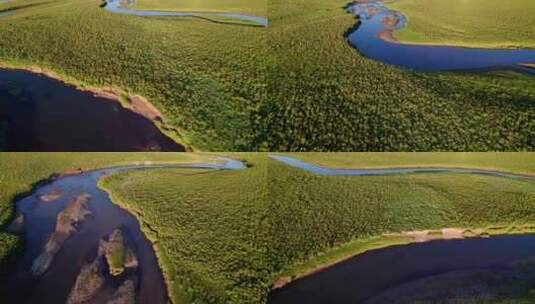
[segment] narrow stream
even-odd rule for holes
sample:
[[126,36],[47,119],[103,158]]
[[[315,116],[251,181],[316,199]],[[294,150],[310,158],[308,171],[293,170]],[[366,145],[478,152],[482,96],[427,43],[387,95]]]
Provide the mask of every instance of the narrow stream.
[[74,87],[57,80],[38,74],[22,70],[0,69],[0,151],[107,151],[185,151],[184,147],[178,144],[159,130],[151,120],[122,106],[119,102],[102,97],[95,96],[91,93],[78,90]]
[[388,168],[366,169],[355,169],[333,168],[329,168],[305,162],[292,157],[277,155],[270,155],[269,157],[290,166],[310,172],[318,175],[333,176],[382,176],[387,175],[410,174],[441,173],[452,173],[469,174],[482,175],[514,179],[531,179],[535,180],[535,175],[531,175],[517,174],[505,172],[480,169],[462,168],[436,167],[412,167]]
[[225,13],[203,12],[177,12],[167,11],[145,10],[130,9],[128,6],[132,5],[134,1],[132,0],[107,0],[105,8],[106,10],[114,13],[138,16],[151,17],[201,17],[222,17],[247,21],[255,23],[264,27],[268,27],[268,19],[262,17],[242,14],[234,13]]
[[403,44],[389,41],[395,31],[406,26],[407,18],[400,12],[389,9],[379,0],[369,0],[353,3],[346,8],[349,13],[359,18],[361,23],[347,38],[350,44],[356,48],[361,54],[369,58],[392,65],[402,67],[416,71],[481,71],[504,70],[515,70],[529,74],[535,74],[535,70],[524,66],[521,64],[535,63],[535,49],[527,49],[508,50],[454,47],[444,46],[430,46]]
[[[10,228],[24,234],[25,242],[25,250],[11,273],[0,281],[0,299],[6,303],[107,303],[120,298],[125,303],[155,304],[168,302],[166,286],[151,244],[143,234],[135,217],[111,202],[107,193],[99,189],[97,185],[100,178],[112,174],[133,170],[146,170],[158,168],[196,168],[220,170],[239,170],[247,168],[242,162],[221,158],[218,163],[180,164],[173,165],[131,166],[116,167],[85,172],[81,174],[61,177],[36,189],[34,193],[16,202],[19,217]],[[111,244],[113,233],[122,235],[125,252],[128,252],[124,272],[112,276],[110,264],[106,262],[103,253],[110,245],[102,240],[109,240]]]

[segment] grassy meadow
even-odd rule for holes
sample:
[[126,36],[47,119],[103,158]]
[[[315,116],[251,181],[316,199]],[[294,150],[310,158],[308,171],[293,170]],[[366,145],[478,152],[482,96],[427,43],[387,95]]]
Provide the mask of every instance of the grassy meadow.
[[37,67],[53,72],[66,81],[84,87],[113,88],[123,96],[138,94],[146,98],[162,112],[164,117],[163,129],[174,138],[195,150],[227,151],[240,150],[260,150],[266,147],[266,124],[263,118],[266,95],[265,75],[266,41],[266,28],[219,24],[196,18],[150,18],[113,14],[100,7],[100,0],[76,1],[15,0],[0,5],[0,13],[9,11],[10,15],[0,17],[0,67]]
[[[429,230],[439,230],[443,228],[462,228],[469,232],[480,228],[485,234],[535,232],[535,182],[531,180],[516,180],[477,175],[445,173],[365,177],[319,176],[270,160],[269,167],[270,219],[273,238],[268,255],[275,273],[274,281],[281,277],[295,278],[322,267],[374,248],[411,242],[410,238],[400,233],[404,231]],[[432,156],[412,157],[402,154],[371,155],[326,153],[322,155],[304,154],[294,155],[303,160],[316,163],[346,165],[352,160],[358,165],[348,167],[361,166],[370,160],[368,167],[378,166],[385,167],[402,165],[421,166],[431,162]],[[499,162],[490,162],[493,156],[474,154],[464,158],[454,154],[441,154],[431,163],[469,167],[480,167],[485,163],[492,163],[494,168],[534,173],[533,163],[535,159],[533,154],[520,155],[518,159],[513,155],[504,156],[494,155]]]
[[512,0],[505,2],[497,0],[402,0],[395,2],[388,3],[388,7],[399,11],[408,17],[408,27],[395,32],[395,36],[400,42],[423,44],[446,45],[489,48],[535,48],[535,21],[533,17],[535,13],[535,2],[528,0]]
[[349,45],[344,36],[355,27],[357,21],[343,9],[348,1],[293,0],[289,1],[275,0],[269,2],[270,26],[268,30],[269,44],[268,72],[269,120],[269,146],[271,151],[498,151],[534,150],[535,144],[535,85],[532,77],[508,72],[475,74],[449,73],[414,73],[365,58]]
[[136,9],[145,10],[177,11],[196,12],[219,12],[242,13],[267,17],[267,0],[227,0],[223,1],[213,0],[198,0],[194,1],[174,0],[136,0],[132,8]]
[[267,160],[264,154],[250,155],[240,154],[237,158],[246,160],[252,167],[242,171],[227,171],[223,172],[176,169],[169,169],[121,173],[101,181],[101,186],[111,193],[113,201],[133,212],[139,218],[144,232],[157,247],[157,254],[170,290],[170,295],[174,303],[264,303],[269,285],[268,279],[271,272],[265,258],[265,246],[269,239],[266,219],[267,205]]

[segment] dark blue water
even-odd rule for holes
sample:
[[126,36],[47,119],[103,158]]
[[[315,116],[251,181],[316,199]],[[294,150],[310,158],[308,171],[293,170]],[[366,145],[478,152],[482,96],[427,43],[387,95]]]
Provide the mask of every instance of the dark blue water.
[[17,152],[28,151],[78,151],[82,152],[93,151],[185,151],[185,147],[177,143],[160,131],[153,121],[122,106],[118,101],[96,96],[91,93],[79,90],[58,80],[23,70],[0,69],[0,150]]
[[224,17],[232,19],[237,19],[252,22],[262,26],[267,27],[268,23],[267,18],[255,16],[233,13],[224,13],[202,12],[175,12],[163,11],[141,10],[129,9],[127,6],[133,3],[133,0],[108,0],[105,9],[114,13],[125,14],[129,15],[151,17],[149,16],[170,17]]
[[426,301],[420,303],[443,303],[457,294],[465,296],[478,296],[483,297],[493,295],[490,286],[510,283],[519,288],[535,285],[535,267],[525,268],[523,263],[530,260],[535,263],[535,235],[502,236],[485,239],[445,240],[384,248],[367,252],[307,277],[300,279],[270,293],[268,304],[276,304],[305,303],[310,304],[323,303],[339,304],[374,303],[414,303],[418,301]]
[[309,163],[307,163],[296,158],[278,155],[270,155],[270,157],[287,165],[307,171],[318,175],[333,176],[381,176],[388,175],[409,174],[432,173],[452,173],[471,174],[491,176],[514,179],[535,179],[535,175],[526,175],[480,169],[460,168],[432,167],[416,167],[412,168],[408,167],[398,168],[359,169],[329,168]]
[[441,46],[423,46],[403,44],[388,42],[378,37],[381,32],[391,32],[404,27],[408,20],[401,12],[390,10],[379,1],[370,1],[370,3],[355,3],[347,7],[348,12],[359,17],[361,23],[354,32],[348,35],[348,40],[360,53],[369,58],[389,64],[417,71],[481,71],[504,70],[516,70],[535,75],[535,69],[524,67],[520,64],[535,63],[535,49],[504,50],[469,48]]
[[[97,186],[101,177],[120,172],[135,170],[146,170],[160,168],[192,168],[222,170],[239,170],[247,168],[242,162],[224,158],[216,158],[214,163],[181,164],[169,165],[143,165],[116,167],[91,171],[76,175],[62,177],[39,187],[34,193],[16,202],[17,211],[24,216],[24,252],[11,273],[4,277],[0,277],[0,302],[21,304],[28,303],[65,303],[83,265],[93,260],[96,256],[99,240],[108,235],[114,230],[120,228],[127,236],[139,261],[137,294],[138,304],[164,304],[168,303],[166,286],[151,243],[142,233],[136,218],[130,213],[114,204],[106,193]],[[64,242],[44,274],[40,276],[31,273],[31,269],[36,259],[43,251],[49,237],[54,230],[57,215],[76,197],[84,193],[90,194],[88,206],[92,214],[79,226],[77,231]],[[56,192],[61,196],[56,200],[47,202],[42,200],[41,196]]]

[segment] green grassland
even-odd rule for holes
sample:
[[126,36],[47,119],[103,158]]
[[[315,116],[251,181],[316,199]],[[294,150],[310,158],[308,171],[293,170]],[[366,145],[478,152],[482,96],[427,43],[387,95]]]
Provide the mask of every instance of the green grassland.
[[240,154],[239,158],[246,160],[252,167],[242,171],[227,171],[223,172],[176,169],[152,170],[148,172],[131,172],[118,174],[102,181],[100,185],[111,193],[112,200],[136,214],[142,224],[142,229],[157,247],[157,254],[169,286],[171,296],[174,303],[261,303],[265,301],[269,284],[268,280],[270,271],[265,259],[265,245],[268,239],[265,219],[268,208],[266,176],[267,172],[267,163],[265,155],[244,155]]
[[505,2],[497,0],[403,0],[389,3],[388,6],[403,13],[408,19],[408,26],[395,33],[395,38],[405,43],[445,45],[491,48],[535,48],[535,21],[533,17],[535,13],[535,2],[528,0],[512,0]]
[[351,153],[347,152],[331,153],[325,153],[311,152],[309,153],[287,153],[283,155],[294,156],[303,161],[326,167],[335,168],[355,168],[359,169],[368,168],[403,167],[456,167],[503,171],[513,173],[535,175],[535,154],[531,153],[494,153],[460,152],[455,153],[449,152],[436,152],[430,153],[426,152],[414,153],[387,152],[383,153]]
[[269,146],[271,151],[447,151],[532,150],[535,146],[535,83],[532,77],[507,72],[478,74],[430,73],[413,73],[362,57],[346,40],[344,35],[354,27],[357,21],[343,9],[349,1],[292,0],[288,1],[274,0],[269,3],[270,26],[268,30],[269,44],[268,72],[269,120]]
[[262,115],[266,96],[265,65],[266,51],[266,28],[235,25],[224,25],[197,18],[148,18],[115,14],[100,8],[101,0],[78,1],[72,0],[60,1],[16,0],[0,5],[0,12],[11,10],[11,15],[0,17],[0,66],[17,67],[39,67],[53,72],[66,81],[84,87],[113,88],[124,96],[136,94],[145,97],[164,114],[164,123],[162,128],[183,143],[197,150],[259,150],[265,148],[266,126]]
[[[36,183],[47,179],[56,173],[67,172],[80,168],[89,169],[147,161],[162,162],[195,162],[209,159],[207,155],[172,153],[167,154],[145,153],[87,153],[83,154],[75,153],[34,153],[30,154],[22,153],[15,154],[11,153],[0,153],[0,228],[6,225],[12,220],[14,213],[14,201],[17,196],[32,191]],[[20,246],[20,240],[16,237],[0,230],[0,262]]]
[[[411,242],[410,238],[400,234],[404,231],[435,230],[448,227],[470,229],[481,229],[486,234],[521,233],[535,232],[535,182],[526,180],[517,180],[465,174],[428,174],[367,177],[317,176],[272,160],[269,164],[270,219],[273,238],[268,255],[277,274],[271,280],[276,281],[280,277],[298,277],[317,269],[371,249]],[[370,166],[384,167],[402,165],[419,166],[429,161],[431,157],[412,158],[412,163],[406,155],[400,154],[399,161],[393,161],[396,155],[375,156]],[[459,165],[470,167],[480,167],[492,157],[468,157],[463,159],[454,155],[443,155],[436,158],[436,164]],[[531,163],[525,162],[525,169],[520,164],[528,157],[510,155],[511,166],[503,159],[492,166],[506,170],[517,167],[520,172],[533,172],[533,153]],[[315,162],[339,164],[342,158],[344,164],[349,163],[350,155],[325,154]],[[372,156],[353,154],[356,165],[363,163]],[[299,159],[314,160],[315,154],[299,154]],[[329,155],[333,155],[332,162],[328,161]]]
[[219,12],[242,13],[267,17],[267,0],[227,0],[223,1],[209,0],[186,1],[182,0],[137,0],[131,8],[145,10],[177,11],[196,12]]

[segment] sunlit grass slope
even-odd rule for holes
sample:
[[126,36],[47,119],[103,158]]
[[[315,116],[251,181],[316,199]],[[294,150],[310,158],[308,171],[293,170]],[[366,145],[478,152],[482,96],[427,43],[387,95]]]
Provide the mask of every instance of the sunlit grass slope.
[[[194,154],[172,153],[158,154],[154,153],[40,153],[0,153],[0,227],[7,225],[14,215],[14,200],[17,196],[31,191],[35,184],[48,178],[53,174],[79,169],[90,169],[137,162],[151,161],[168,162],[193,162],[207,160],[208,156]],[[0,266],[3,259],[14,250],[19,239],[0,230]]]
[[[365,177],[317,176],[272,160],[269,164],[269,188],[272,204],[270,213],[273,241],[269,255],[280,275],[296,275],[377,246],[409,242],[400,237],[381,239],[382,234],[414,230],[439,229],[448,227],[463,228],[482,228],[489,233],[515,231],[533,231],[535,220],[535,182],[465,174],[426,174]],[[419,162],[417,157],[410,159],[402,155],[398,162],[395,155],[371,156],[353,154],[354,163],[361,166],[370,160],[370,166],[390,166],[399,164],[417,166],[426,164],[431,158],[422,156],[423,162]],[[436,163],[473,167],[478,167],[492,158],[474,157],[462,159],[454,155],[446,156],[436,157]],[[521,171],[534,172],[532,165],[535,155],[528,164],[526,155],[516,159],[514,155],[509,155],[511,166],[504,157],[493,165],[504,170],[517,168]],[[317,158],[316,163],[330,163],[328,155],[333,155],[332,163],[340,164],[340,157],[345,165],[351,161],[349,155],[326,154]],[[314,161],[315,155],[306,155],[298,158]]]
[[102,1],[96,0],[78,1],[72,0],[56,1],[16,0],[1,5],[0,11],[11,10],[11,15],[0,17],[0,65],[21,66],[35,66],[51,70],[70,81],[98,87],[114,87],[126,93],[142,95],[163,112],[167,128],[176,129],[181,140],[199,150],[257,150],[265,147],[266,130],[261,107],[266,97],[265,80],[266,28],[219,24],[195,18],[150,18],[113,14],[99,7]]
[[102,181],[100,185],[111,193],[113,201],[135,213],[142,224],[144,233],[157,245],[157,254],[169,285],[173,303],[263,303],[266,298],[270,269],[265,258],[265,245],[269,238],[265,219],[268,208],[267,193],[267,163],[265,155],[240,155],[236,158],[244,159],[253,167],[242,171],[206,171],[175,169],[168,169],[145,172],[131,172],[118,174]]
[[535,2],[530,0],[512,0],[508,1],[492,0],[402,0],[395,2],[389,3],[388,6],[401,12],[408,17],[408,26],[394,34],[401,42],[493,48],[535,48]]
[[535,85],[532,77],[506,73],[472,75],[447,73],[425,74],[412,73],[365,58],[346,41],[344,34],[355,26],[356,20],[343,9],[348,2],[343,0],[326,1],[314,0],[272,0],[269,5],[270,26],[268,30],[270,49],[268,65],[268,93],[271,106],[269,143],[272,151],[445,151],[530,150],[535,149]]
[[267,17],[267,0],[226,0],[222,1],[218,0],[197,0],[193,1],[177,0],[136,0],[134,5],[132,7],[136,9],[151,10],[179,11],[198,12],[225,12],[250,14]]

